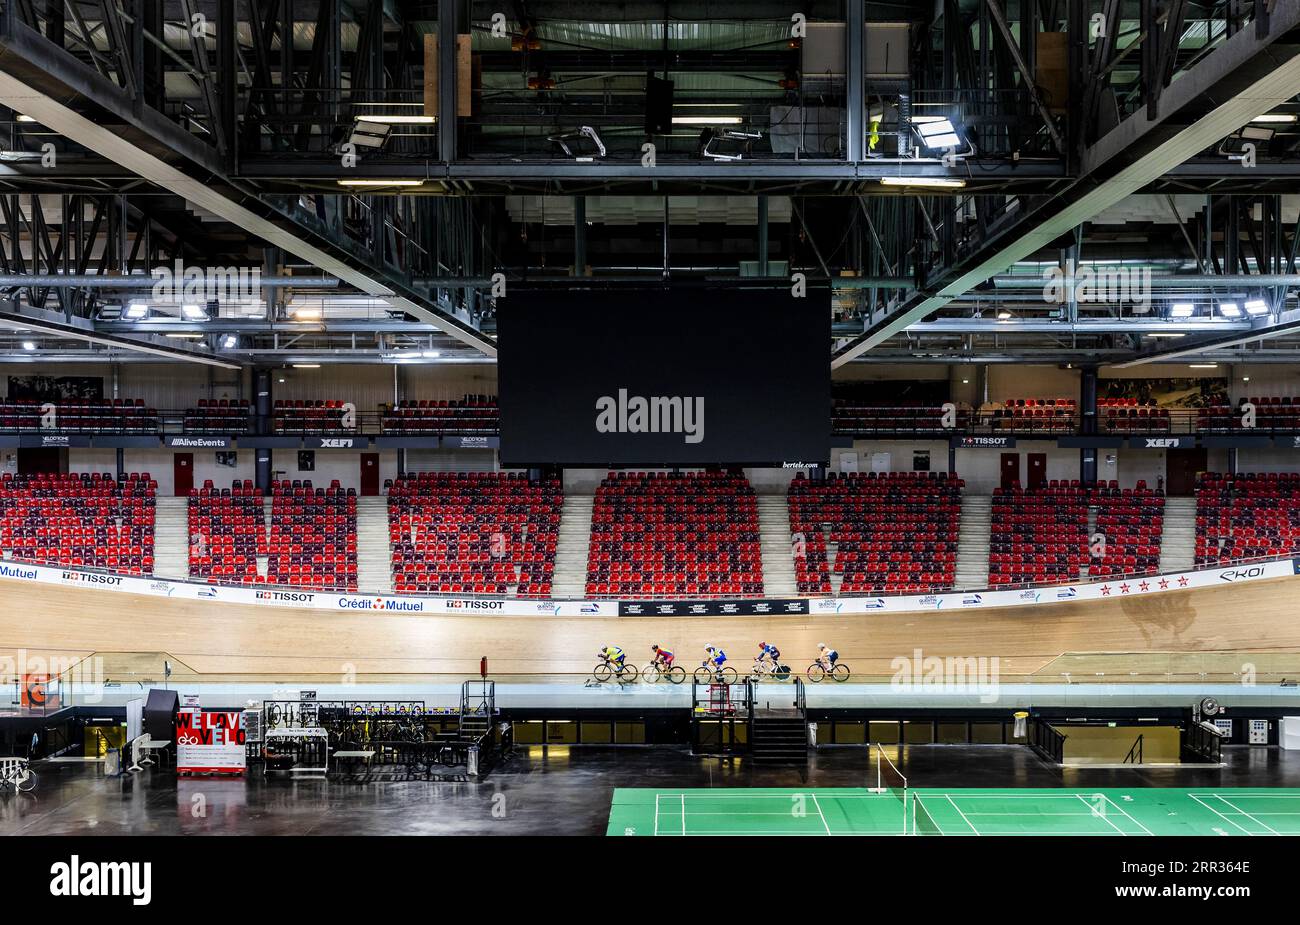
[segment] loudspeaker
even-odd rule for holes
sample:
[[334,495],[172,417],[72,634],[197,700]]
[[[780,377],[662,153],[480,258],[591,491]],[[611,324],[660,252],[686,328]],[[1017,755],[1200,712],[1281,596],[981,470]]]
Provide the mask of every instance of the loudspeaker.
[[154,741],[175,741],[175,723],[179,705],[179,697],[175,691],[151,689],[148,693],[143,712],[143,732],[148,734]]
[[672,129],[673,82],[647,75],[646,82],[646,112],[645,129],[648,134],[670,134]]

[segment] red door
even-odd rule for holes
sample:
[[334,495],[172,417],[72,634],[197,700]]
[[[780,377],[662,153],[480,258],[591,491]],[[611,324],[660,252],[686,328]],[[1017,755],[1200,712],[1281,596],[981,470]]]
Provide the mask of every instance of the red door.
[[1206,470],[1208,465],[1208,452],[1204,447],[1190,449],[1169,449],[1166,455],[1166,466],[1167,478],[1165,487],[1168,496],[1190,496],[1194,494],[1197,474]]
[[1011,453],[1002,453],[1000,459],[1000,484],[1003,489],[1009,489],[1019,482],[1020,468],[1019,454]]
[[379,494],[379,453],[361,453],[360,458],[360,496],[375,496]]
[[1042,488],[1046,483],[1046,454],[1040,453],[1030,453],[1028,457],[1027,486],[1030,491]]
[[193,453],[174,453],[174,495],[188,497],[194,483],[193,474]]

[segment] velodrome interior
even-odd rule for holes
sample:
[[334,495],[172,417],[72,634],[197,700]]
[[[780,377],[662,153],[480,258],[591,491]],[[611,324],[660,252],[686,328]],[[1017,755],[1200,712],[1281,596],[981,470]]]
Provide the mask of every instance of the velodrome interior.
[[[521,3],[187,2],[147,2],[138,18],[98,3],[14,4],[0,19],[0,784],[0,832],[79,835],[102,823],[120,834],[483,834],[493,793],[522,799],[513,834],[606,834],[616,789],[860,788],[900,797],[914,835],[918,788],[1287,790],[1300,785],[1300,192],[1293,159],[1300,140],[1300,5],[1003,2],[743,4],[529,0]],[[223,795],[211,821],[170,818],[196,782]]]

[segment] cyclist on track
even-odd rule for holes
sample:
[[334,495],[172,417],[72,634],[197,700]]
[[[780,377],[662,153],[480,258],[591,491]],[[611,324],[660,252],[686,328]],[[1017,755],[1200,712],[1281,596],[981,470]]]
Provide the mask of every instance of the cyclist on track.
[[760,664],[769,659],[771,666],[775,671],[779,662],[780,655],[780,651],[774,644],[770,644],[766,642],[760,642],[759,647],[759,654],[756,660]]
[[715,670],[720,670],[728,659],[725,652],[719,648],[710,645],[705,647],[707,657],[702,665],[707,667],[711,663]]
[[650,647],[654,655],[652,661],[653,664],[664,670],[671,668],[674,663],[674,653],[655,644]]
[[825,643],[818,643],[819,655],[816,661],[824,667],[830,673],[839,657],[839,653],[834,649],[828,648]]
[[610,645],[599,652],[597,657],[604,662],[610,663],[616,670],[622,671],[626,655],[624,651],[621,647]]

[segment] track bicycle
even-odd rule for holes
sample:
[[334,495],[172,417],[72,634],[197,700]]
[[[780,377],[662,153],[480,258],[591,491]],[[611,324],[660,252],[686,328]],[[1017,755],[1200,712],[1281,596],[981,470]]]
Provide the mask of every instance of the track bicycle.
[[651,662],[642,669],[641,676],[648,683],[656,683],[662,678],[673,684],[683,683],[686,673],[683,667],[675,664],[664,666],[657,662]]
[[807,676],[810,681],[815,683],[820,682],[828,677],[835,682],[844,682],[850,677],[850,670],[847,664],[837,661],[829,670],[822,661],[818,660],[808,667]]
[[736,683],[738,679],[738,672],[730,666],[715,667],[712,662],[706,660],[694,673],[694,680],[699,683],[709,683],[732,684]]
[[788,665],[774,664],[760,657],[754,660],[754,665],[749,675],[751,681],[757,682],[767,679],[779,681],[787,681],[791,675],[791,670]]
[[0,758],[0,789],[7,785],[13,785],[16,791],[26,793],[30,792],[35,788],[37,780],[36,774],[30,769],[28,760],[19,758]]
[[631,683],[636,681],[639,672],[635,665],[625,661],[621,668],[614,665],[607,659],[603,658],[593,669],[593,676],[597,682],[603,683],[615,678],[621,683]]

